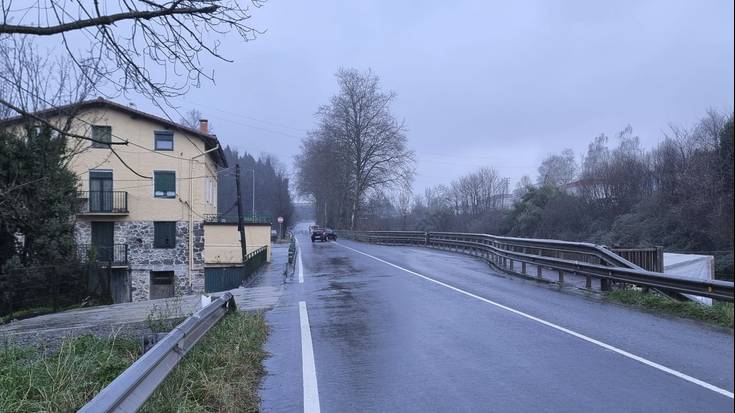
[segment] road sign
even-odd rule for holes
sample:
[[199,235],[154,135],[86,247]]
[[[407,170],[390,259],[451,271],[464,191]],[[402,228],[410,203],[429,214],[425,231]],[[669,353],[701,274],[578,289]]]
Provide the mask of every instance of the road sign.
[[280,216],[277,218],[277,222],[280,224],[284,222],[284,218]]

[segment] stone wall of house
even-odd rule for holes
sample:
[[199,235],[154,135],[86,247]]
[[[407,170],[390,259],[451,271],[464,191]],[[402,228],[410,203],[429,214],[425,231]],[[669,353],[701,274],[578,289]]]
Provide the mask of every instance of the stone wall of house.
[[[150,271],[173,271],[175,276],[175,295],[204,292],[204,226],[202,222],[195,222],[193,227],[194,235],[193,240],[194,264],[192,270],[192,289],[189,288],[188,267],[188,257],[189,227],[187,221],[177,221],[176,228],[176,242],[174,248],[154,248],[154,221],[115,221],[114,232],[114,244],[128,244],[128,259],[132,296],[133,301],[149,300],[150,282]],[[91,221],[78,220],[76,224],[76,236],[78,244],[89,244],[91,240]]]
[[75,236],[77,245],[83,245],[91,243],[91,222],[83,220],[78,220],[75,224]]

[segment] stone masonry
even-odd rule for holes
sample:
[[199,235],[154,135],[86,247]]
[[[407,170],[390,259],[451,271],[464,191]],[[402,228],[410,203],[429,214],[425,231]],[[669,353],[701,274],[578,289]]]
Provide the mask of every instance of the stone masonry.
[[[154,221],[114,221],[114,244],[128,244],[129,280],[131,287],[133,301],[149,300],[149,292],[151,271],[173,271],[175,276],[175,295],[204,292],[204,226],[202,222],[194,222],[193,228],[194,234],[193,241],[194,263],[192,271],[192,287],[189,289],[188,266],[188,250],[189,234],[188,221],[176,221],[176,242],[174,248],[154,248]],[[76,224],[76,236],[78,244],[89,244],[91,240],[91,221],[78,220]]]

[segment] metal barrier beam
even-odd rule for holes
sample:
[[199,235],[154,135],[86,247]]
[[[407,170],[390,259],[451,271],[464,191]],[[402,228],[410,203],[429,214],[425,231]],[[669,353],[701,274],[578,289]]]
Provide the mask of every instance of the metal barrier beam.
[[78,411],[83,413],[134,412],[140,408],[178,363],[209,329],[215,325],[227,312],[232,305],[232,294],[227,292],[189,317],[171,331],[152,348],[142,356]]
[[342,231],[345,237],[376,243],[391,244],[408,244],[423,245],[457,250],[472,254],[476,251],[482,251],[489,255],[488,260],[491,264],[498,265],[504,270],[513,269],[513,262],[520,261],[522,265],[531,264],[557,271],[561,282],[564,273],[576,273],[588,278],[586,284],[590,285],[589,276],[605,281],[614,281],[650,287],[673,292],[683,293],[733,302],[733,283],[725,281],[692,279],[656,272],[648,271],[619,256],[605,247],[596,244],[549,240],[502,237],[484,234],[437,232],[399,231],[380,231],[350,232]]

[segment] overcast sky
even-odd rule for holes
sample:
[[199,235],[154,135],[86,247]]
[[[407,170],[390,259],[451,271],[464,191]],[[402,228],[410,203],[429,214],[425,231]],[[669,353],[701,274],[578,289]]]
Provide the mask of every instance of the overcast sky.
[[522,2],[452,1],[399,2],[395,1],[271,1],[253,13],[252,26],[268,31],[253,42],[245,43],[230,35],[222,47],[222,53],[236,61],[232,64],[210,60],[206,64],[215,71],[216,85],[206,85],[179,101],[183,110],[197,107],[210,122],[223,143],[254,153],[273,153],[291,170],[301,137],[315,124],[314,112],[337,90],[334,75],[339,67],[370,68],[381,77],[383,86],[399,94],[392,111],[408,125],[409,146],[417,153],[415,189],[418,193],[428,186],[446,182],[486,164],[515,181],[526,173],[535,179],[537,166],[546,155],[571,147],[579,157],[590,141],[601,132],[611,136],[629,124],[647,147],[654,146],[670,123],[687,126],[703,116],[708,107],[731,113],[733,106],[733,1],[526,1]]

